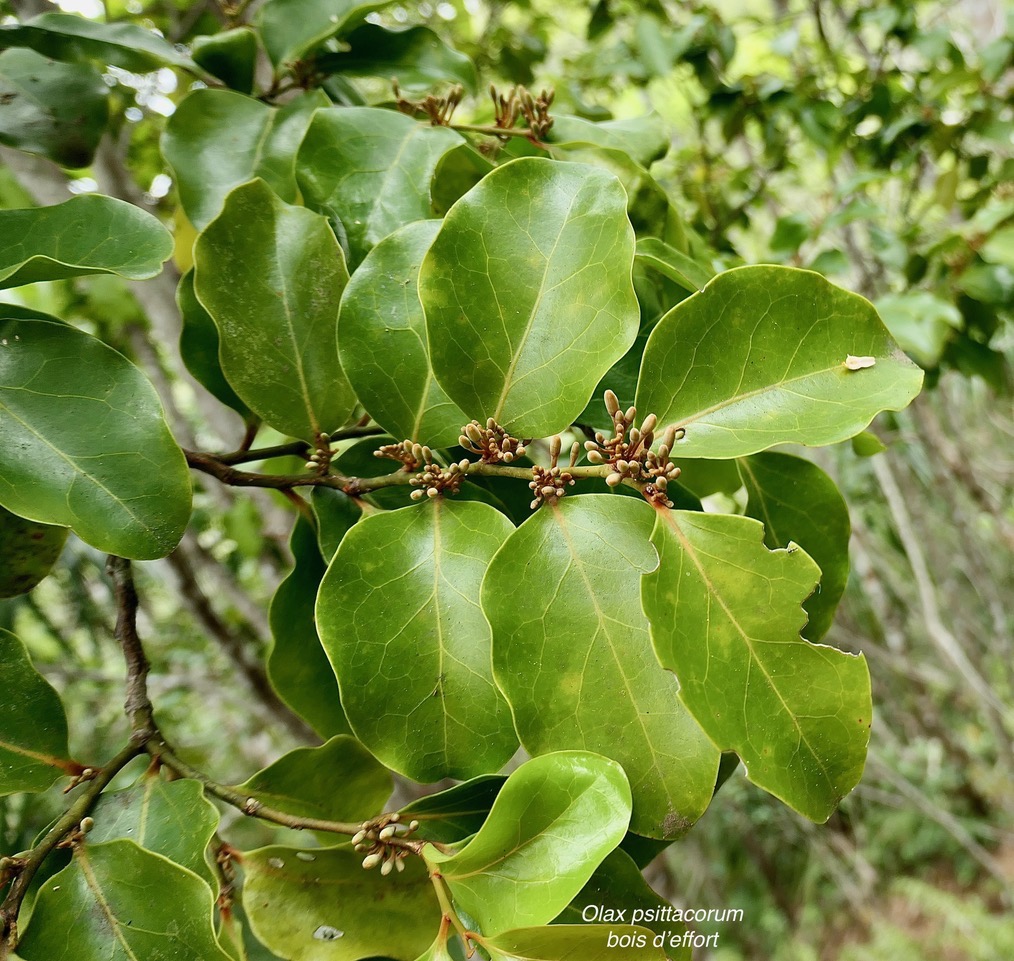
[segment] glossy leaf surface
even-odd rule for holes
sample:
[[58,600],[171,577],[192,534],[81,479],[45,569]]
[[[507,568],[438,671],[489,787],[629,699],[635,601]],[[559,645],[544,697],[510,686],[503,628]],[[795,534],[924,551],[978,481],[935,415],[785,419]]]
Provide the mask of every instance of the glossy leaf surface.
[[159,273],[174,249],[172,237],[156,218],[131,204],[110,197],[95,195],[79,195],[63,203],[47,207],[0,211],[0,288],[10,288],[40,281],[60,279],[90,274],[113,273],[134,280],[150,278]]
[[296,165],[298,183],[308,206],[339,219],[347,235],[352,266],[358,265],[369,249],[400,226],[433,216],[429,186],[441,157],[464,142],[460,135],[445,127],[431,127],[395,111],[368,107],[334,108],[316,112],[299,150]]
[[283,756],[245,782],[241,787],[266,805],[296,816],[339,821],[353,821],[367,819],[381,813],[393,787],[390,773],[371,756],[362,745],[351,736],[343,735],[331,739],[322,746],[298,748]]
[[680,679],[680,697],[719,749],[735,751],[743,761],[749,779],[814,821],[825,821],[862,775],[871,721],[870,681],[865,659],[805,641],[798,635],[806,620],[801,605],[819,580],[819,568],[799,547],[771,552],[764,545],[760,522],[739,516],[660,510],[652,540],[660,556],[659,570],[644,577],[642,597],[658,658]]
[[403,822],[417,820],[421,823],[416,835],[427,840],[446,842],[459,841],[477,832],[482,825],[506,779],[502,776],[484,775],[456,785],[436,794],[428,795],[413,801],[401,809]]
[[446,855],[427,845],[423,857],[437,866],[457,905],[478,922],[483,935],[492,936],[517,927],[545,924],[559,914],[588,881],[597,866],[622,839],[631,815],[630,789],[622,769],[616,763],[597,755],[571,750],[530,759],[509,776],[481,830],[456,854]]
[[[621,924],[617,925],[578,924],[526,928],[510,931],[483,941],[493,961],[589,961],[662,961],[666,956],[663,950],[653,946],[654,932],[646,928]],[[638,939],[631,943],[611,942],[612,937]]]
[[266,49],[276,68],[300,59],[316,47],[354,24],[368,13],[388,5],[392,0],[270,0],[258,10],[256,22]]
[[289,847],[267,847],[244,855],[243,903],[256,936],[279,956],[300,961],[353,961],[380,956],[398,961],[414,961],[433,940],[441,911],[420,858],[408,857],[405,872],[383,877],[378,870],[364,871],[361,856],[346,846],[301,852]]
[[62,704],[56,692],[34,668],[20,638],[0,628],[0,676],[4,678],[5,709],[0,712],[0,796],[21,792],[34,792],[47,790],[59,776],[80,771],[80,767],[68,760],[67,723]]
[[424,504],[364,517],[344,538],[322,582],[317,605],[317,619],[322,641],[336,673],[344,707],[355,734],[385,765],[422,783],[448,777],[466,778],[495,771],[514,754],[517,742],[506,703],[494,684],[490,664],[490,629],[479,607],[479,589],[486,567],[512,528],[509,521],[491,506],[473,502],[444,502],[439,497]]
[[201,230],[220,212],[226,197],[233,188],[254,178],[261,178],[287,203],[297,199],[294,164],[296,151],[308,127],[313,111],[329,102],[320,91],[299,96],[278,109],[236,92],[219,89],[202,89],[194,92],[182,101],[168,122],[162,143],[162,151],[176,178],[182,207],[193,224]]
[[327,566],[318,547],[316,534],[305,518],[298,518],[289,544],[294,558],[294,568],[278,587],[268,612],[273,641],[267,660],[267,671],[272,685],[286,704],[307,721],[322,738],[351,732],[341,704],[338,686],[318,634],[314,613],[317,591]]
[[89,66],[54,62],[29,50],[11,49],[0,56],[0,143],[31,153],[39,154],[65,167],[83,167],[90,163],[108,118],[108,89],[99,74]]
[[[452,207],[424,261],[419,281],[435,375],[449,396],[470,416],[484,421],[491,416],[518,436],[544,436],[567,427],[585,406],[600,377],[632,344],[638,329],[638,309],[630,277],[634,245],[623,188],[610,174],[589,166],[524,157],[497,168]],[[573,355],[574,343],[580,344],[580,360]]]
[[190,58],[181,53],[168,41],[151,31],[131,23],[102,23],[80,16],[49,11],[23,24],[0,28],[0,48],[15,46],[29,47],[54,60],[74,60],[97,61],[140,73],[150,72],[164,66],[173,66],[199,73],[199,69]]
[[[868,300],[834,286],[813,272],[775,266],[740,267],[719,275],[701,292],[678,304],[660,321],[649,338],[641,368],[636,403],[642,413],[655,412],[661,425],[673,424],[687,428],[686,438],[676,446],[679,455],[720,458],[742,456],[782,443],[821,445],[842,441],[864,429],[878,411],[903,409],[919,391],[923,373],[896,346]],[[844,365],[849,355],[875,357],[875,366],[851,371]]]
[[160,855],[200,876],[212,886],[217,888],[217,878],[206,860],[206,850],[218,826],[219,816],[217,809],[204,795],[202,786],[197,780],[183,779],[168,781],[156,774],[147,773],[136,785],[123,790],[103,794],[92,812],[94,826],[88,836],[88,844],[127,838],[146,850]]
[[339,352],[344,370],[363,405],[378,423],[394,437],[412,439],[438,448],[455,445],[463,424],[470,419],[447,396],[434,377],[429,360],[426,326],[417,288],[419,267],[439,228],[439,221],[428,220],[406,225],[373,248],[351,278],[343,296],[339,321]]
[[712,798],[719,753],[678,698],[678,681],[658,664],[639,600],[641,575],[655,570],[659,560],[650,540],[655,514],[643,500],[600,494],[564,498],[557,506],[540,509],[508,538],[491,563],[483,585],[482,604],[493,630],[493,666],[497,683],[509,701],[522,744],[532,755],[573,748],[602,754],[620,763],[629,778],[633,798],[632,831],[657,838],[681,836],[701,816]]
[[92,336],[68,325],[40,320],[0,320],[0,447],[0,503],[19,515],[44,523],[71,527],[83,540],[102,551],[134,559],[150,559],[164,556],[176,546],[190,517],[190,481],[185,459],[168,430],[153,386],[123,356]]
[[827,633],[846,585],[849,571],[848,548],[850,525],[847,505],[832,479],[812,462],[786,454],[766,452],[736,461],[748,498],[746,513],[765,525],[764,543],[771,549],[788,547],[791,541],[800,545],[820,567],[821,577],[818,587],[802,604],[809,618],[803,632],[808,640],[817,641]]
[[356,401],[339,365],[336,341],[338,307],[348,276],[340,247],[325,219],[301,207],[290,206],[279,199],[263,181],[256,180],[232,190],[221,213],[200,236],[195,246],[195,288],[198,298],[215,321],[220,334],[220,360],[224,374],[243,401],[267,423],[286,434],[312,442],[318,433],[335,429],[347,419]]
[[18,516],[0,507],[0,598],[11,597],[29,592],[47,576],[59,558],[67,538],[67,528],[37,523]]
[[76,849],[72,864],[43,883],[30,922],[18,948],[23,961],[135,961],[163,957],[178,961],[229,961],[229,956],[218,946],[212,927],[213,900],[210,887],[194,874],[124,839],[100,844],[85,844]]

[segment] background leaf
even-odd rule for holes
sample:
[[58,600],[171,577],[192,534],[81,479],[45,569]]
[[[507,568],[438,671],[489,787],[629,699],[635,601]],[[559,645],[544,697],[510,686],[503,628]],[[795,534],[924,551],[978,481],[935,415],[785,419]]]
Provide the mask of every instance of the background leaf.
[[423,856],[438,869],[459,907],[475,920],[484,936],[493,936],[513,928],[547,923],[562,911],[587,882],[596,867],[623,837],[630,815],[630,789],[619,764],[597,755],[571,750],[530,759],[508,777],[480,831],[456,854],[446,855],[427,845]]
[[496,775],[484,775],[456,785],[446,790],[414,800],[401,809],[402,820],[406,823],[416,819],[421,823],[416,836],[429,840],[444,842],[459,841],[478,831],[482,825],[506,779]]
[[792,541],[801,546],[820,567],[821,577],[818,587],[802,604],[809,617],[803,632],[809,641],[819,641],[830,627],[847,582],[849,570],[848,548],[850,529],[848,509],[843,497],[831,478],[812,462],[786,454],[767,452],[738,460],[737,466],[748,495],[746,513],[765,524],[764,543],[770,548],[787,548]]
[[316,112],[304,139],[296,160],[297,181],[308,205],[341,221],[348,238],[350,263],[355,269],[369,249],[400,226],[433,217],[430,184],[441,157],[465,142],[460,135],[446,127],[432,127],[395,111],[369,107],[336,107]]
[[[489,951],[493,961],[568,961],[579,958],[583,961],[657,961],[666,957],[664,950],[653,946],[654,932],[646,928],[623,925],[572,925],[524,928],[507,932],[481,942]],[[625,937],[641,939],[621,947],[619,943],[610,943],[613,938]]]
[[300,516],[294,526],[290,542],[294,563],[292,570],[279,586],[271,602],[269,619],[273,640],[267,659],[267,671],[272,685],[286,704],[307,721],[322,738],[352,732],[342,708],[337,682],[319,638],[314,613],[317,591],[327,566],[317,545],[317,536],[309,522]]
[[11,597],[29,592],[47,576],[59,558],[67,538],[67,528],[37,523],[18,516],[0,507],[0,598]]
[[[418,284],[426,316],[433,369],[443,389],[469,416],[484,421],[491,416],[518,436],[544,436],[564,428],[581,412],[603,373],[630,348],[638,329],[638,309],[630,277],[634,248],[633,235],[625,214],[626,200],[622,187],[612,176],[594,167],[526,157],[498,167],[452,207],[424,261]],[[570,352],[576,339],[582,344],[582,362],[574,363]]]
[[483,584],[482,605],[493,631],[493,668],[497,683],[509,702],[523,746],[534,755],[573,748],[598,753],[620,762],[629,780],[634,803],[630,829],[643,835],[666,839],[684,834],[710,804],[720,755],[677,696],[678,681],[658,664],[639,600],[641,575],[656,569],[659,559],[650,541],[655,515],[643,500],[589,493],[537,511],[507,539],[491,563]]
[[[740,267],[720,274],[703,291],[679,303],[657,325],[648,340],[640,373],[636,403],[639,412],[657,414],[661,426],[673,424],[687,428],[686,438],[677,445],[677,454],[693,457],[740,457],[784,442],[819,446],[844,440],[866,427],[878,411],[903,409],[919,391],[923,374],[897,347],[867,300],[836,287],[816,273],[778,266]],[[846,370],[844,362],[849,355],[876,357],[876,366],[857,371]]]
[[226,197],[233,188],[255,178],[262,178],[283,201],[296,202],[295,154],[316,109],[328,105],[328,98],[320,90],[303,94],[276,108],[236,92],[218,89],[202,89],[192,93],[183,100],[168,121],[162,141],[162,152],[176,179],[181,205],[195,227],[202,229],[220,212]]
[[0,796],[14,793],[43,791],[50,787],[59,776],[81,772],[81,766],[68,759],[67,724],[62,704],[57,693],[33,667],[19,637],[0,628],[0,676],[4,678],[5,708],[0,714]]
[[0,320],[0,504],[35,521],[71,527],[83,540],[102,551],[138,560],[166,556],[178,543],[190,517],[191,489],[185,458],[169,432],[153,387],[124,357],[92,336],[67,325],[41,320]]
[[474,502],[445,502],[439,497],[422,505],[366,516],[345,536],[323,580],[316,608],[321,638],[337,677],[345,710],[356,736],[386,765],[422,783],[449,777],[465,778],[496,771],[516,751],[517,743],[507,705],[494,683],[490,666],[490,631],[478,603],[480,583],[490,559],[512,529],[509,521],[491,506]]
[[[285,847],[269,847],[244,854],[243,902],[256,937],[280,956],[305,961],[347,961],[382,956],[401,961],[413,961],[430,945],[439,924],[440,908],[420,858],[406,858],[406,871],[383,878],[377,870],[363,871],[362,856],[345,846],[301,852]],[[332,936],[325,939],[322,928]]]
[[108,119],[108,88],[98,73],[91,66],[58,63],[25,49],[10,49],[0,55],[0,143],[48,158],[64,167],[83,167],[90,164]]
[[391,774],[369,754],[352,736],[340,735],[317,747],[298,748],[286,754],[245,782],[241,787],[269,806],[296,816],[339,821],[356,821],[374,817],[381,812],[393,789]]
[[230,961],[218,945],[212,927],[213,902],[211,888],[194,874],[126,839],[97,844],[84,844],[76,847],[72,864],[43,883],[29,924],[18,946],[23,961],[132,961],[164,957],[179,961]]
[[79,195],[63,203],[47,207],[0,211],[0,288],[10,288],[32,283],[98,273],[114,273],[132,280],[146,279],[158,275],[173,249],[172,237],[154,216],[128,203],[101,195]]
[[660,510],[652,539],[661,558],[658,570],[644,577],[642,597],[659,660],[679,678],[681,699],[720,750],[733,750],[741,757],[749,779],[814,821],[825,822],[840,801],[857,784],[862,773],[871,723],[870,681],[865,659],[799,638],[805,616],[800,606],[820,577],[816,564],[798,547],[771,552],[762,545],[763,527],[755,520],[738,516]]
[[356,400],[339,364],[336,342],[338,307],[348,276],[341,250],[325,219],[303,208],[285,204],[259,179],[232,190],[221,213],[200,236],[195,246],[195,291],[219,329],[221,367],[234,390],[264,421],[284,433],[313,442],[319,432],[333,430],[347,420]]
[[196,874],[217,891],[218,879],[206,859],[207,848],[218,826],[219,814],[214,805],[205,798],[202,785],[198,781],[189,779],[166,780],[157,774],[148,772],[131,788],[102,794],[92,813],[94,825],[88,836],[88,845],[119,839],[129,839],[144,849],[160,855]]
[[352,277],[343,295],[339,320],[339,350],[342,366],[361,402],[377,422],[394,437],[413,440],[436,447],[455,446],[463,425],[470,419],[448,397],[436,381],[430,366],[426,327],[417,287],[419,267],[439,227],[439,221],[428,220],[409,224],[382,240],[368,255]]

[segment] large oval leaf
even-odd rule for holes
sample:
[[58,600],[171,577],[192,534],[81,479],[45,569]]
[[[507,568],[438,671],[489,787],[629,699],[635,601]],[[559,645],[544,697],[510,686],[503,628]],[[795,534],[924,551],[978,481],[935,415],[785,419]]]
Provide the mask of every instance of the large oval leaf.
[[0,669],[5,691],[5,707],[0,713],[0,796],[14,793],[43,791],[50,787],[59,776],[80,773],[82,767],[68,758],[68,735],[66,717],[58,694],[34,668],[20,639],[6,630],[0,629]]
[[125,839],[98,844],[77,845],[72,864],[43,883],[28,927],[17,948],[24,961],[134,961],[164,957],[179,961],[232,961],[216,942],[212,925],[213,903],[211,888],[195,874]]
[[278,109],[236,92],[220,89],[202,89],[192,93],[183,100],[167,123],[161,149],[176,178],[181,204],[189,220],[200,230],[219,213],[230,190],[256,177],[262,178],[283,201],[293,202],[298,198],[295,177],[295,155],[309,125],[313,111],[330,103],[321,91],[300,95]]
[[347,846],[301,851],[285,847],[270,847],[243,854],[243,903],[257,938],[280,957],[308,961],[352,961],[379,956],[404,961],[414,961],[432,941],[440,916],[440,909],[432,886],[419,858],[406,858],[406,871],[383,878],[379,871],[363,871],[362,857]]
[[430,365],[425,320],[417,289],[419,267],[439,228],[439,220],[410,223],[379,243],[354,273],[343,295],[339,320],[339,352],[344,369],[361,402],[379,424],[396,438],[406,438],[436,447],[454,446],[467,417],[447,396],[436,380]]
[[621,767],[603,756],[570,750],[531,759],[510,775],[480,831],[457,854],[447,855],[428,845],[422,853],[447,884],[457,905],[477,922],[482,935],[493,936],[517,927],[545,924],[558,915],[584,886],[600,862],[621,841],[630,818],[631,802],[629,785]]
[[459,134],[445,127],[431,127],[395,111],[368,107],[334,108],[317,111],[299,150],[296,166],[298,184],[309,206],[340,219],[347,235],[351,265],[358,265],[369,249],[400,226],[433,216],[429,185],[443,155],[465,142]]
[[821,578],[818,587],[803,603],[809,618],[803,632],[808,640],[817,641],[827,633],[846,585],[849,571],[848,547],[850,532],[848,508],[843,497],[831,478],[812,462],[786,454],[765,452],[735,461],[748,496],[746,513],[765,525],[764,543],[770,548],[786,548],[793,542],[801,546],[821,568]]
[[30,591],[47,576],[61,554],[68,532],[66,528],[37,523],[18,516],[0,507],[0,598],[12,597]]
[[262,180],[254,180],[231,191],[220,214],[200,236],[195,246],[195,292],[219,328],[221,369],[237,394],[264,422],[289,435],[313,442],[320,431],[331,431],[347,420],[356,400],[339,364],[335,334],[340,298],[349,277],[341,250],[325,218],[280,200]]
[[[625,190],[613,176],[595,167],[526,157],[497,168],[452,207],[424,261],[419,280],[435,375],[447,393],[469,416],[483,420],[492,417],[519,436],[544,436],[563,429],[581,412],[602,375],[626,352],[636,337],[639,313],[631,278],[635,236],[627,218]],[[574,362],[573,343],[581,343],[581,362]]]
[[273,642],[267,658],[267,671],[273,687],[289,707],[306,720],[321,737],[349,733],[350,729],[341,704],[337,683],[319,638],[314,613],[317,591],[327,566],[319,550],[317,534],[309,522],[301,517],[296,521],[290,541],[294,562],[293,568],[277,589],[268,611]]
[[[686,428],[686,438],[677,445],[677,453],[691,457],[727,458],[750,454],[784,442],[820,446],[844,440],[864,429],[879,410],[901,410],[918,394],[923,372],[896,345],[868,300],[830,284],[818,273],[779,266],[752,266],[733,269],[717,276],[700,292],[679,303],[658,323],[648,340],[639,377],[636,406],[643,414],[656,413],[662,426],[672,424]],[[874,365],[852,370],[845,363],[850,356],[874,358]]]
[[98,72],[86,65],[56,63],[29,50],[4,51],[0,59],[0,143],[44,156],[65,167],[84,167],[90,163],[107,122],[109,89]]
[[655,515],[643,500],[592,494],[565,499],[556,506],[539,510],[507,539],[491,563],[482,589],[482,604],[493,631],[493,664],[496,681],[509,701],[523,746],[532,754],[580,748],[607,756],[623,765],[633,794],[632,831],[659,839],[683,834],[701,816],[711,800],[718,767],[719,753],[678,698],[678,681],[657,663],[639,597],[641,575],[656,569],[659,559],[650,541]]
[[740,755],[750,780],[813,820],[823,822],[861,777],[869,738],[872,708],[869,675],[865,659],[803,640],[798,634],[806,620],[801,604],[818,582],[819,570],[807,554],[794,545],[785,550],[769,551],[763,544],[763,525],[749,517],[659,510],[652,540],[660,556],[659,570],[644,576],[642,597],[658,658],[680,681],[680,698],[719,748]]
[[438,497],[425,504],[367,516],[345,536],[323,580],[317,604],[318,629],[340,686],[342,703],[354,732],[379,759],[395,770],[423,783],[446,777],[466,778],[498,770],[518,747],[508,706],[493,682],[490,660],[490,628],[479,606],[480,585],[490,559],[513,528],[495,508],[476,502],[445,502]]
[[70,326],[46,320],[0,320],[0,503],[17,514],[44,523],[71,527],[83,540],[102,551],[140,560],[165,556],[176,546],[189,520],[191,501],[190,481],[185,458],[169,432],[154,388],[123,356],[95,338]]
[[173,249],[172,236],[153,215],[125,202],[101,195],[80,195],[60,204],[46,207],[0,211],[0,288],[10,288],[32,283],[99,273],[114,273],[136,281],[158,275]]

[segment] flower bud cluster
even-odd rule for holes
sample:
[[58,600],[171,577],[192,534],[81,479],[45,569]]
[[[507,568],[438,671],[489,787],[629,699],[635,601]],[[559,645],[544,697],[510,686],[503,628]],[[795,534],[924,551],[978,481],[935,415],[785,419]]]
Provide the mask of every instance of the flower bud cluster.
[[526,121],[532,136],[537,139],[543,139],[555,122],[548,112],[555,97],[555,91],[543,89],[536,97],[523,86],[512,87],[507,94],[498,91],[494,84],[489,89],[494,108],[494,123],[497,128],[510,129],[515,127],[520,116]]
[[608,438],[601,432],[595,433],[595,439],[586,442],[587,458],[591,464],[608,464],[613,468],[606,478],[607,485],[615,487],[627,479],[648,484],[642,490],[650,502],[672,506],[665,492],[669,482],[679,477],[681,469],[670,461],[672,448],[685,431],[671,426],[667,428],[657,452],[651,450],[658,418],[652,413],[645,417],[639,428],[633,426],[637,411],[633,406],[624,411],[620,409],[618,398],[610,389],[604,395],[605,405],[614,425],[614,435]]
[[505,429],[499,426],[494,419],[489,418],[484,428],[476,419],[464,426],[459,442],[462,447],[481,456],[482,462],[491,464],[500,462],[509,463],[525,454],[525,447],[522,441],[510,436]]
[[[553,502],[565,495],[567,486],[574,486],[575,480],[570,471],[557,465],[562,446],[562,442],[560,436],[554,436],[550,443],[551,464],[547,469],[537,464],[532,468],[533,480],[528,484],[535,496],[530,506],[533,511],[544,502]],[[580,445],[576,443],[572,446],[569,467],[574,467],[580,450]]]
[[306,469],[321,474],[327,473],[333,454],[330,436],[325,432],[316,433],[314,449],[310,454],[305,464]]
[[456,494],[466,477],[470,463],[466,458],[445,468],[433,463],[426,463],[423,472],[411,479],[410,484],[418,489],[412,491],[410,497],[414,500],[419,500],[424,496],[435,497],[442,493]]
[[384,445],[374,452],[374,456],[395,460],[401,462],[406,472],[414,472],[426,464],[431,464],[434,459],[432,450],[428,447],[409,440],[405,440],[400,443]]
[[363,868],[368,870],[380,866],[381,874],[386,876],[396,869],[399,873],[405,869],[404,858],[408,852],[407,848],[392,845],[390,841],[406,839],[418,829],[420,823],[414,819],[407,825],[401,823],[399,814],[395,813],[362,823],[361,830],[351,838],[355,852],[367,852],[362,863]]

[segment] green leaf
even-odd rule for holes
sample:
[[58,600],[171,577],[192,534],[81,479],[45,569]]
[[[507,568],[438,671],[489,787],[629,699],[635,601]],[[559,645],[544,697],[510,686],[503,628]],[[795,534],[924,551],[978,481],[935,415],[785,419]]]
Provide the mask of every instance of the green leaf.
[[60,204],[47,207],[0,211],[0,288],[10,288],[41,281],[61,279],[91,274],[114,273],[132,280],[146,279],[157,275],[173,250],[172,236],[155,217],[128,203],[101,195],[80,195]]
[[295,816],[337,821],[359,821],[374,817],[381,812],[393,789],[391,774],[370,755],[362,745],[351,736],[341,735],[331,739],[321,746],[298,748],[283,756],[244,783],[241,788],[269,806]]
[[[522,158],[497,168],[452,207],[423,263],[419,283],[428,328],[432,365],[441,387],[468,415],[484,421],[491,416],[518,436],[544,436],[566,428],[583,409],[600,378],[632,345],[638,329],[638,310],[631,279],[634,237],[625,213],[626,200],[623,188],[613,177],[597,168],[536,158]],[[581,341],[581,361],[574,363],[573,343]]]
[[497,771],[518,747],[507,704],[493,682],[490,661],[490,629],[479,607],[479,588],[488,563],[513,527],[496,509],[477,502],[445,502],[438,497],[422,505],[366,516],[345,536],[323,580],[317,603],[317,619],[322,641],[337,676],[343,704],[354,732],[376,757],[396,771],[423,783],[446,777],[466,778]]
[[101,551],[135,559],[151,559],[167,555],[178,543],[190,517],[191,491],[186,461],[167,428],[155,390],[137,368],[110,347],[74,327],[42,320],[0,320],[0,504],[13,512],[38,522],[70,527],[84,541]]
[[883,452],[888,449],[887,445],[874,433],[870,431],[864,431],[856,435],[851,440],[851,444],[853,451],[857,456],[864,457],[870,457]]
[[213,35],[203,35],[195,37],[192,43],[193,58],[197,64],[226,83],[232,89],[248,95],[253,90],[258,49],[257,36],[250,27],[240,27],[235,29],[223,30]]
[[736,461],[748,498],[746,513],[765,525],[764,543],[769,548],[787,548],[792,542],[801,546],[819,566],[821,573],[819,585],[803,604],[809,618],[803,633],[809,641],[818,641],[827,633],[846,585],[849,570],[848,545],[851,530],[847,504],[832,479],[812,462],[786,454],[767,452]]
[[[557,924],[575,925],[580,923],[621,921],[650,928],[654,935],[665,935],[664,940],[667,946],[671,935],[681,935],[687,926],[681,921],[672,919],[675,908],[652,889],[631,857],[621,849],[616,849],[598,866],[589,881],[556,920]],[[665,949],[662,953],[672,961],[691,961],[691,948],[680,945]],[[654,936],[648,942],[654,946]]]
[[164,957],[179,961],[231,961],[217,944],[212,926],[213,899],[210,887],[193,873],[126,840],[76,846],[72,864],[43,883],[30,922],[17,948],[24,961],[134,961]]
[[303,852],[284,847],[269,847],[244,854],[243,903],[256,937],[279,956],[307,961],[354,961],[379,955],[402,961],[414,961],[432,941],[441,913],[431,884],[419,858],[407,857],[405,871],[384,878],[379,871],[363,871],[361,855],[344,846]]
[[653,946],[654,932],[646,928],[626,925],[587,925],[582,924],[525,928],[506,932],[496,937],[483,940],[482,945],[488,950],[493,961],[571,961],[576,958],[585,961],[662,961],[666,956],[661,948]]
[[448,45],[431,29],[421,26],[398,29],[390,29],[373,24],[364,24],[345,36],[342,43],[350,49],[335,53],[326,53],[317,57],[317,68],[325,72],[339,73],[344,77],[377,77],[387,81],[394,77],[403,91],[413,93],[427,93],[436,85],[447,82],[460,84],[473,95],[477,88],[476,68],[468,57]]
[[330,103],[321,91],[302,94],[278,109],[230,90],[203,89],[192,93],[183,100],[167,123],[162,142],[162,152],[176,179],[181,205],[195,228],[202,229],[220,212],[226,197],[232,189],[254,178],[261,178],[286,202],[296,202],[295,156],[315,110]]
[[176,291],[176,299],[182,322],[179,346],[181,358],[192,376],[220,401],[237,412],[246,419],[251,416],[250,410],[234,391],[226,379],[219,361],[220,338],[214,321],[197,298],[194,288],[194,272],[191,268],[181,279]]
[[458,906],[477,922],[483,935],[493,936],[516,927],[545,924],[558,915],[583,887],[599,864],[622,839],[631,814],[630,789],[622,768],[611,760],[586,752],[566,751],[530,759],[509,776],[481,830],[457,854],[443,854],[430,845],[423,849],[424,858],[437,868]]
[[255,21],[272,63],[278,68],[294,63],[330,38],[344,32],[371,12],[389,5],[393,0],[270,0],[259,9]]
[[417,799],[401,809],[402,819],[405,824],[415,819],[421,823],[416,836],[429,840],[441,842],[456,842],[476,833],[482,825],[506,779],[502,776],[484,775],[456,785],[444,791]]
[[408,438],[437,448],[455,445],[463,425],[470,419],[450,400],[435,379],[429,361],[426,327],[417,287],[419,267],[441,224],[432,220],[408,224],[380,242],[368,255],[353,275],[343,295],[339,320],[339,352],[343,368],[364,407],[383,428],[399,439]]
[[636,252],[638,262],[655,269],[691,293],[702,290],[714,276],[713,271],[660,240],[652,237],[638,239]]
[[82,767],[68,758],[68,737],[66,717],[58,694],[33,667],[23,643],[12,633],[0,628],[0,676],[4,678],[5,699],[4,710],[0,712],[0,796],[14,793],[43,791],[50,787],[59,776],[80,773]]
[[562,115],[554,115],[554,123],[548,138],[552,144],[559,146],[586,144],[623,151],[637,164],[647,167],[666,153],[671,143],[665,131],[665,125],[654,113],[635,118],[594,122],[577,117]]
[[507,539],[491,563],[482,588],[482,605],[493,631],[494,678],[510,704],[522,745],[533,755],[575,748],[601,754],[621,763],[630,783],[634,803],[630,829],[647,837],[670,838],[684,834],[710,804],[720,755],[678,698],[679,683],[657,662],[639,599],[641,575],[655,570],[659,560],[650,540],[655,516],[644,500],[589,493],[537,511]]
[[297,181],[308,205],[339,220],[347,233],[351,265],[358,265],[369,249],[402,225],[432,217],[431,182],[439,162],[446,153],[464,143],[463,137],[446,127],[431,127],[398,112],[370,107],[335,107],[316,112],[299,150],[296,162]]
[[150,72],[164,66],[176,67],[206,76],[190,58],[178,52],[171,43],[149,30],[132,23],[101,23],[76,15],[60,13],[45,13],[21,25],[0,27],[0,48],[15,47],[29,47],[54,60],[73,61],[79,60],[96,61],[140,73]]
[[317,589],[327,567],[318,548],[316,533],[306,519],[300,518],[295,524],[290,542],[294,563],[292,570],[279,586],[271,602],[269,617],[273,643],[267,658],[267,672],[272,685],[285,703],[308,722],[321,737],[350,733],[350,729],[342,707],[337,683],[319,638],[314,616]]
[[39,154],[65,167],[83,167],[90,164],[108,119],[108,88],[98,73],[91,66],[56,63],[29,50],[11,49],[0,56],[0,143],[31,153]]
[[[344,536],[363,515],[363,504],[361,500],[350,497],[343,492],[331,487],[317,486],[312,489],[310,496],[311,505],[317,525],[317,536],[320,553],[326,562],[330,562]],[[317,587],[316,582],[313,586],[314,597],[310,601],[310,612],[312,616]]]
[[333,430],[345,422],[355,406],[355,398],[339,364],[335,334],[340,297],[349,279],[340,247],[325,218],[280,200],[262,180],[254,180],[231,191],[221,213],[200,236],[195,246],[195,291],[219,329],[221,369],[236,392],[265,422],[284,433],[313,442],[320,432]]
[[0,598],[8,598],[29,592],[48,575],[59,558],[67,538],[67,528],[36,523],[14,514],[0,507]]
[[820,572],[811,558],[795,545],[773,552],[764,548],[762,524],[748,517],[659,510],[652,540],[661,557],[658,571],[644,576],[642,598],[658,659],[680,679],[680,697],[719,749],[735,751],[741,757],[750,780],[814,821],[824,822],[861,777],[869,736],[872,710],[869,675],[865,659],[803,640],[798,634],[806,619],[801,604],[816,585]]
[[[662,426],[673,424],[687,428],[686,438],[677,445],[677,456],[723,458],[742,456],[782,443],[825,445],[846,439],[863,429],[880,409],[901,410],[919,391],[923,374],[898,348],[866,299],[841,289],[812,272],[777,266],[740,267],[719,275],[701,292],[681,302],[658,323],[648,340],[641,368],[636,403],[642,414],[656,413]],[[853,371],[844,365],[849,356],[873,356],[876,365]]]
[[937,365],[949,341],[962,326],[962,316],[955,305],[927,291],[909,291],[904,293],[887,295],[877,300],[876,307],[886,326],[902,348],[907,352],[921,365],[928,368]]
[[88,845],[124,838],[195,873],[216,890],[218,882],[215,874],[206,861],[206,850],[219,824],[219,812],[204,796],[202,785],[198,781],[187,779],[168,781],[156,774],[147,773],[133,786],[124,790],[102,794],[92,813],[94,825],[88,836]]

